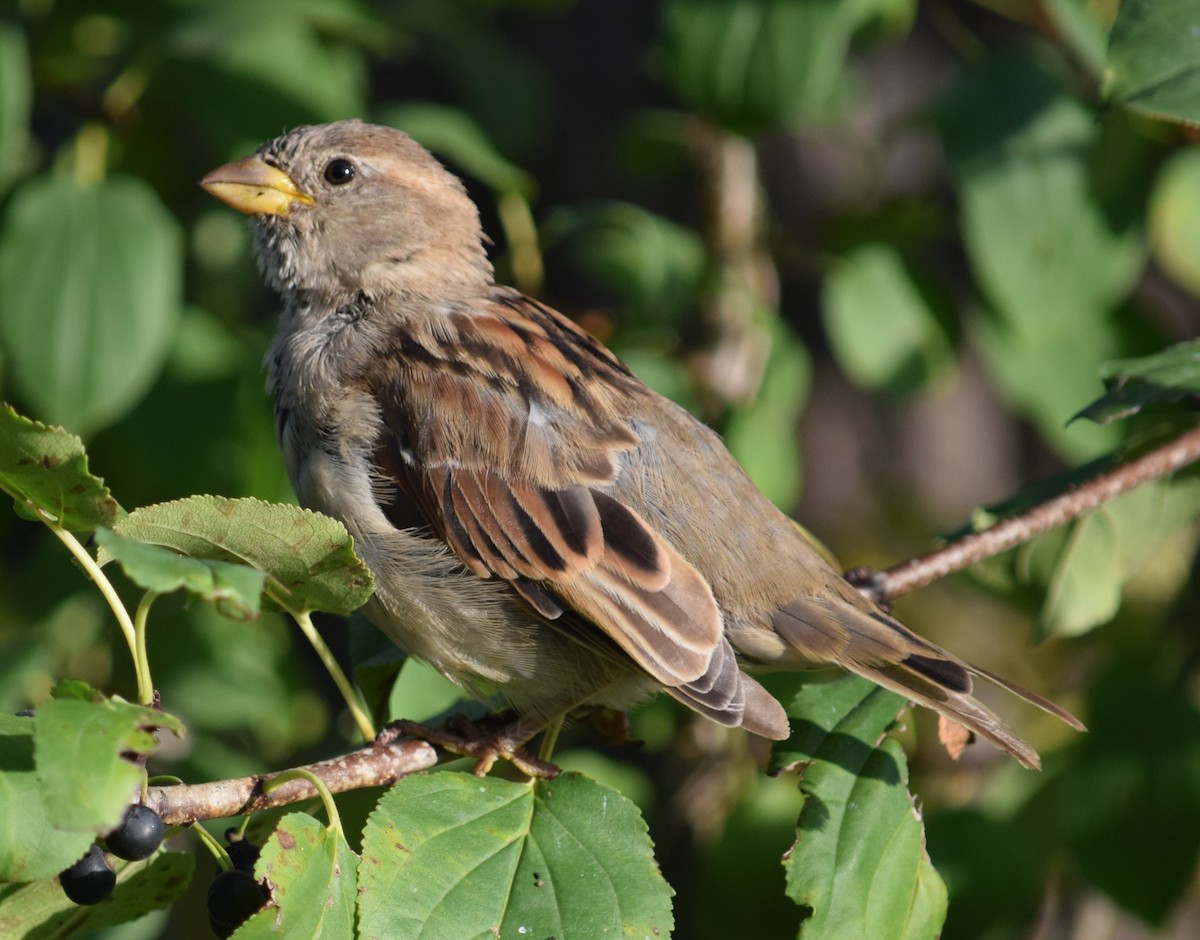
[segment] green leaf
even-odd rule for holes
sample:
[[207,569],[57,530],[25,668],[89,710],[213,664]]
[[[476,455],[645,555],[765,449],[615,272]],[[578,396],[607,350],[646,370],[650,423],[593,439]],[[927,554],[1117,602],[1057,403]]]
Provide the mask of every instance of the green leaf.
[[983,67],[964,73],[953,86],[943,109],[942,136],[960,188],[963,235],[972,269],[994,316],[975,329],[991,371],[1009,398],[1037,421],[1043,434],[1059,448],[1076,458],[1113,445],[1117,435],[1097,429],[1063,431],[1066,416],[1090,394],[1096,367],[1120,351],[1112,311],[1132,286],[1144,260],[1137,232],[1128,226],[1116,228],[1092,193],[1090,158],[1098,136],[1093,116],[1078,102],[1062,94],[1060,83],[1035,54],[1010,53],[987,58]]
[[403,130],[428,149],[444,156],[496,192],[517,194],[525,198],[532,197],[535,186],[532,177],[501,154],[470,115],[461,109],[432,103],[411,103],[387,109],[380,118],[382,122]]
[[1109,37],[1108,52],[1103,91],[1107,99],[1157,117],[1194,124],[1200,123],[1200,59],[1197,55],[1196,35],[1200,30],[1200,7],[1192,0],[1121,0]]
[[356,936],[354,929],[357,884],[356,877],[359,861],[339,829],[330,829],[311,816],[299,812],[285,815],[264,846],[255,869],[256,876],[268,879],[274,906],[256,914],[236,933],[240,940],[267,937],[285,937],[289,940],[324,937],[334,940]]
[[829,682],[806,681],[786,708],[794,719],[792,736],[774,748],[773,767],[802,766],[801,788],[806,798],[798,823],[796,841],[785,860],[789,897],[812,913],[802,922],[800,936],[805,940],[829,937],[870,937],[874,940],[933,938],[939,934],[946,912],[946,889],[928,859],[920,815],[907,788],[907,766],[900,744],[885,736],[906,704],[903,698],[859,677],[845,676]]
[[[93,840],[94,833],[68,831],[56,828],[51,824],[34,764],[34,737],[35,718],[0,715],[0,831],[5,835],[0,841],[0,882],[23,882],[52,877],[78,860]],[[12,916],[0,902],[0,936],[21,936],[3,929],[4,916]]]
[[49,878],[29,884],[0,885],[0,936],[30,940],[61,940],[68,937],[91,938],[104,928],[132,922],[150,912],[168,907],[182,895],[191,881],[195,863],[192,854],[177,852],[160,852],[146,860],[138,862],[116,862],[117,883],[111,896],[100,904],[84,907],[76,905],[67,899],[56,879]]
[[[267,574],[266,593],[281,608],[293,612],[318,611],[346,614],[365,604],[374,587],[369,570],[353,553],[352,540],[342,524],[326,516],[290,505],[265,503],[255,499],[230,499],[213,496],[196,496],[137,509],[113,528],[118,534],[144,543],[165,546],[192,558],[240,563],[257,569]],[[99,555],[102,564],[108,560],[106,552]]]
[[1107,390],[1105,394],[1075,415],[1106,424],[1136,413],[1148,405],[1185,402],[1194,411],[1200,399],[1200,339],[1177,344],[1151,356],[1110,361],[1104,364],[1100,371]]
[[83,701],[71,690],[68,697],[58,698],[40,705],[35,714],[34,753],[37,773],[50,820],[55,827],[103,834],[116,826],[144,776],[143,768],[134,762],[138,757],[150,754],[157,746],[155,731],[161,728],[182,735],[184,728],[177,718],[153,709],[113,699]]
[[0,405],[0,487],[16,498],[18,507],[28,500],[54,517],[64,529],[75,531],[88,531],[102,525],[113,525],[123,512],[102,480],[89,472],[86,452],[81,439],[59,428],[52,428],[19,415],[7,405]]
[[[772,314],[759,317],[772,332],[771,351],[757,397],[751,404],[732,409],[725,427],[726,444],[755,484],[778,506],[786,510],[795,505],[802,482],[802,468],[798,451],[794,444],[797,423],[806,399],[811,379],[811,366],[806,349],[778,318]],[[780,446],[764,446],[764,442],[775,442]]]
[[1119,610],[1125,585],[1155,560],[1157,553],[1176,554],[1183,548],[1175,538],[1189,530],[1200,512],[1200,480],[1173,483],[1157,480],[1145,484],[1019,550],[1015,559],[1016,571],[1022,579],[1044,588],[1046,595],[1037,619],[1037,635],[1079,635],[1111,620]]
[[1200,295],[1200,153],[1192,147],[1174,153],[1158,172],[1149,205],[1149,236],[1155,258],[1168,275],[1195,295]]
[[136,178],[116,177],[85,188],[69,179],[41,178],[20,187],[7,208],[0,239],[0,336],[19,391],[42,415],[88,434],[122,417],[147,390],[164,363],[181,307],[182,239],[178,225],[149,186]]
[[707,262],[704,246],[697,233],[631,203],[609,201],[558,208],[543,225],[546,244],[561,244],[581,271],[607,290],[614,292],[626,310],[626,320],[640,328],[649,325],[676,325],[695,308]]
[[497,937],[668,937],[672,929],[671,892],[655,865],[645,825],[635,807],[625,797],[582,776],[566,772],[554,780],[523,784],[462,774],[439,773],[403,779],[383,797],[365,829],[360,877],[360,935],[400,940],[410,937],[492,938]]
[[853,34],[869,19],[881,13],[889,16],[896,7],[892,4],[838,0],[672,0],[664,9],[664,25],[671,78],[678,94],[692,107],[727,128],[748,135],[827,117],[845,87],[848,70],[846,55]]
[[886,244],[871,244],[858,248],[837,265],[825,280],[822,313],[830,343],[842,366],[855,381],[869,388],[883,388],[904,394],[921,388],[953,362],[953,350],[946,333],[909,275],[897,251]]
[[119,563],[127,575],[139,586],[158,593],[167,593],[182,588],[200,599],[214,603],[218,611],[233,620],[250,621],[258,618],[265,577],[262,572],[246,565],[208,559],[192,559],[160,546],[125,538],[101,527],[95,534],[96,543],[111,557]]
[[[306,120],[332,121],[365,113],[366,62],[361,50],[337,39],[355,37],[365,46],[386,41],[387,29],[380,20],[366,12],[364,5],[338,0],[263,0],[250,4],[219,0],[197,6],[191,15],[179,18],[168,39],[167,77],[180,101],[210,117],[209,109],[231,113],[235,120],[246,120],[246,103],[231,99],[237,88],[254,95],[250,104],[271,105],[285,124]],[[217,94],[197,96],[182,93],[188,84],[206,78],[205,88]],[[261,124],[267,113],[263,110],[254,115]]]
[[21,169],[25,160],[28,141],[29,120],[32,100],[32,79],[25,37],[21,30],[9,22],[0,22],[0,193]]

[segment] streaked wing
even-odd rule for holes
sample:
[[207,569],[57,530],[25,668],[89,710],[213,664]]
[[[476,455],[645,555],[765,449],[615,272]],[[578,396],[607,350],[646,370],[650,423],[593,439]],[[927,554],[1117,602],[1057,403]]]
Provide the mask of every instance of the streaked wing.
[[[741,723],[746,683],[722,629],[722,617],[707,580],[637,512],[604,490],[618,478],[622,454],[640,443],[628,420],[646,391],[606,349],[563,317],[515,293],[500,289],[489,309],[449,310],[435,333],[412,323],[397,340],[389,375],[375,377],[374,392],[391,435],[376,451],[376,468],[396,490],[396,516],[405,516],[414,504],[470,571],[483,578],[503,577],[548,620],[571,608],[599,628],[644,671],[697,709],[728,724]],[[463,414],[478,416],[482,422],[464,423]]]

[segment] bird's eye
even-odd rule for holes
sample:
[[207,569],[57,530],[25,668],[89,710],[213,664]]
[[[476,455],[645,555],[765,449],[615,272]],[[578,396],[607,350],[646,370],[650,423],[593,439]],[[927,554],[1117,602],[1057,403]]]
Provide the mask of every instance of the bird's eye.
[[356,166],[350,161],[343,158],[335,158],[326,165],[323,174],[325,180],[333,185],[342,185],[351,181],[356,176]]

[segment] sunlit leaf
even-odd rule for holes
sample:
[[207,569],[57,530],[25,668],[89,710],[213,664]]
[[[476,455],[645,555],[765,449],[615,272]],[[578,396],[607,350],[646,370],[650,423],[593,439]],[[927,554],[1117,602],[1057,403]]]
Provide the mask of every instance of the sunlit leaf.
[[1105,98],[1158,117],[1195,124],[1200,122],[1200,61],[1197,38],[1200,33],[1200,7],[1192,0],[1122,0],[1110,33],[1104,87]]
[[360,882],[360,934],[402,940],[409,937],[561,936],[667,937],[672,930],[671,893],[654,863],[645,825],[633,804],[616,792],[575,774],[565,773],[554,780],[525,784],[461,774],[440,773],[403,779],[385,795],[371,817],[364,838]]
[[102,480],[89,472],[86,452],[81,439],[59,428],[50,427],[21,416],[8,406],[0,406],[0,487],[18,499],[19,508],[27,500],[48,513],[67,530],[84,531],[115,523],[122,511]]
[[[262,570],[268,577],[266,592],[276,603],[290,611],[323,611],[346,614],[364,604],[374,588],[370,573],[353,552],[351,539],[344,526],[331,518],[291,505],[266,503],[253,499],[230,499],[213,496],[196,496],[137,509],[115,526],[116,533],[138,541],[165,546],[192,558],[240,563]],[[101,562],[108,560],[101,552]]]
[[906,704],[903,698],[860,677],[845,676],[830,682],[805,682],[786,707],[793,720],[793,736],[775,747],[774,767],[800,766],[805,800],[797,826],[797,840],[785,860],[789,897],[812,913],[802,922],[800,938],[872,937],[878,940],[936,938],[946,913],[946,890],[927,856],[921,817],[907,788],[907,763],[898,742],[885,736]]

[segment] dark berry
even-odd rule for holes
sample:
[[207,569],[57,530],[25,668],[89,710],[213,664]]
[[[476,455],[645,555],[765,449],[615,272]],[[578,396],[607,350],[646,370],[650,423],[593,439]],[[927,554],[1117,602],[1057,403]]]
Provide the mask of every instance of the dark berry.
[[219,872],[209,887],[207,902],[210,925],[218,938],[226,938],[263,906],[267,899],[266,893],[250,873],[236,869]]
[[248,841],[230,839],[227,832],[226,839],[226,848],[234,868],[252,874],[261,850],[260,846]]
[[73,902],[80,905],[96,904],[109,896],[115,886],[116,876],[100,846],[94,842],[86,854],[78,861],[58,875],[60,882],[66,896]]
[[161,818],[151,808],[135,803],[127,811],[121,824],[104,838],[110,852],[123,859],[134,861],[146,858],[155,852],[163,840],[164,828]]

